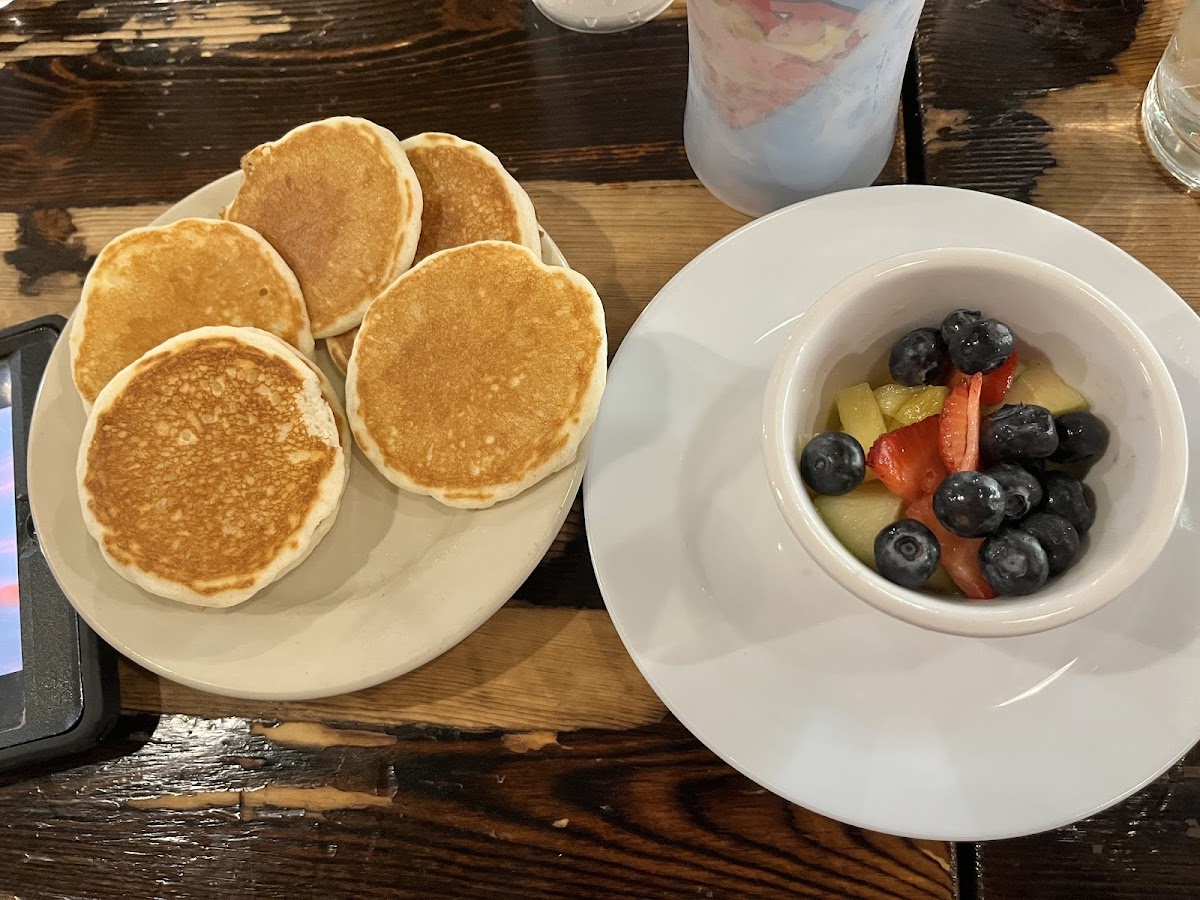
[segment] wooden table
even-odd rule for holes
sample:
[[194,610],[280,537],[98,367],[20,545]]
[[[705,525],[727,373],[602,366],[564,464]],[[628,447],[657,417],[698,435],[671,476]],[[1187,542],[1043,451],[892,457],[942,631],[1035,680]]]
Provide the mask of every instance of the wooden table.
[[[734,773],[669,717],[624,652],[600,601],[576,508],[547,559],[506,607],[463,644],[415,673],[359,694],[303,704],[224,700],[170,684],[128,663],[121,666],[124,713],[114,734],[86,759],[0,778],[0,897],[593,897],[1136,898],[1200,896],[1200,756],[1194,754],[1136,797],[1086,822],[1041,836],[975,847],[899,839],[850,828],[790,805]],[[680,143],[686,68],[686,13],[682,2],[642,29],[593,38],[556,29],[522,0],[244,0],[240,2],[16,0],[0,12],[0,325],[72,308],[87,266],[104,243],[125,229],[147,223],[177,198],[236,167],[241,152],[303,121],[334,114],[363,114],[403,134],[432,129],[453,131],[491,146],[527,186],[549,231],[604,298],[614,348],[654,293],[690,258],[747,220],[714,200],[693,180]],[[1179,0],[926,0],[897,150],[881,180],[920,181],[992,191],[1052,209],[1108,237],[1150,265],[1194,305],[1200,300],[1195,234],[1200,208],[1149,161],[1137,126],[1137,103],[1178,14]]]

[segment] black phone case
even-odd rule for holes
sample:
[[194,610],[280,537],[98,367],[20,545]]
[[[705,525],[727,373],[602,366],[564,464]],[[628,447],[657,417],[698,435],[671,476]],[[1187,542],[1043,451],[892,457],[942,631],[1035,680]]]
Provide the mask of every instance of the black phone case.
[[[77,652],[82,708],[72,724],[63,722],[57,729],[49,721],[39,730],[56,732],[0,749],[0,771],[85,751],[99,742],[113,725],[119,712],[119,686],[116,670],[116,653],[79,618],[53,577],[34,532],[29,505],[26,475],[26,451],[33,406],[50,354],[67,321],[60,316],[46,316],[0,331],[0,358],[15,354],[12,372],[13,407],[22,413],[13,420],[14,483],[21,590],[36,598],[37,629],[53,629],[56,634],[69,634],[72,640],[54,642],[53,654]],[[25,706],[27,710],[48,709],[61,702],[64,689],[75,690],[46,677],[25,685]],[[23,633],[28,619],[22,614]],[[66,659],[57,662],[65,670]]]

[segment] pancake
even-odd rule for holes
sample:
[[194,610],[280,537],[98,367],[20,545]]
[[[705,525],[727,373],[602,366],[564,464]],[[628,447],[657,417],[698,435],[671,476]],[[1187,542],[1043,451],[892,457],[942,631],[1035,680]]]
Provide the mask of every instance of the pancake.
[[442,250],[484,240],[508,241],[525,246],[540,257],[541,246],[534,206],[527,194],[494,154],[482,146],[449,134],[430,132],[411,137],[400,143],[421,185],[423,199],[421,230],[415,260],[419,261]]
[[318,338],[339,334],[359,324],[371,299],[412,264],[421,229],[422,197],[420,185],[397,138],[389,131],[362,118],[336,117],[299,126],[277,141],[261,145],[243,156],[241,167],[246,179],[224,215],[261,233],[292,267],[303,291],[314,336]]
[[[421,186],[423,205],[420,237],[414,261],[418,262],[435,252],[483,240],[509,241],[527,247],[541,258],[541,241],[533,203],[518,182],[507,171],[496,156],[480,145],[449,134],[430,132],[411,137],[400,142]],[[326,339],[326,346],[336,366],[345,374],[356,330]]]
[[326,349],[336,368],[345,376],[348,366],[354,343],[361,326],[344,333],[324,339]]
[[120,372],[98,396],[84,430],[76,471],[84,520],[109,564],[126,579],[160,596],[199,606],[224,607],[240,604],[304,559],[331,525],[346,483],[347,461],[334,411],[323,395],[322,381],[308,362],[271,335],[258,330],[220,326],[197,329],[166,341]]
[[170,225],[135,229],[116,238],[101,251],[87,277],[69,335],[73,379],[87,409],[114,375],[148,351],[173,336],[207,325],[253,326],[272,332],[306,355],[312,355],[314,346],[303,296],[293,273],[273,247],[255,231],[236,223],[204,219],[185,219]]
[[346,384],[347,413],[357,443],[382,474],[402,489],[429,496],[452,507],[483,508],[514,496],[573,461],[579,444],[595,417],[604,384],[607,346],[600,298],[584,277],[570,270],[543,265],[528,248],[505,242],[479,242],[433,254],[394,283],[373,302],[354,344]]

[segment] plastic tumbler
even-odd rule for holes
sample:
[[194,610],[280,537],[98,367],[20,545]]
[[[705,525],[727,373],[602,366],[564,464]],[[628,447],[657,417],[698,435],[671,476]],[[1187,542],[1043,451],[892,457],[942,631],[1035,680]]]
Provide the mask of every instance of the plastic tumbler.
[[684,130],[687,156],[699,180],[718,198],[737,210],[755,216],[819,194],[870,185],[882,170],[894,144],[900,90],[912,40],[924,0],[845,0],[835,3],[818,0],[689,0],[689,78]]

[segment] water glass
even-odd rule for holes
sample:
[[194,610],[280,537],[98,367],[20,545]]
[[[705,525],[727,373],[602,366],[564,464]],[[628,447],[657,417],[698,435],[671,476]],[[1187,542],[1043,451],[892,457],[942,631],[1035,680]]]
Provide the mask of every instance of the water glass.
[[1190,0],[1184,9],[1171,40],[1145,92],[1142,107],[1142,125],[1149,147],[1168,172],[1190,189],[1200,189],[1200,0]]

